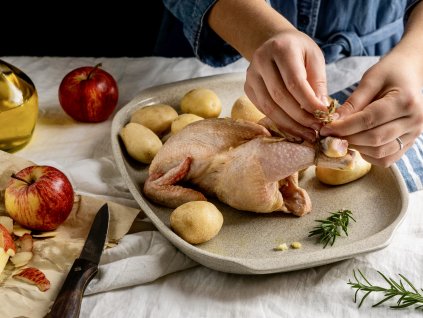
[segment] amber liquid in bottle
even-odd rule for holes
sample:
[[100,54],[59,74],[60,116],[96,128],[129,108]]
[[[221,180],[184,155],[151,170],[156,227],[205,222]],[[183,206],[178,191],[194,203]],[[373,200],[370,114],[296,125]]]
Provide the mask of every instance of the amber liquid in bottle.
[[38,96],[34,85],[30,79],[20,70],[5,62],[0,60],[0,150],[11,152],[19,149],[26,145],[30,140],[35,127],[38,113]]

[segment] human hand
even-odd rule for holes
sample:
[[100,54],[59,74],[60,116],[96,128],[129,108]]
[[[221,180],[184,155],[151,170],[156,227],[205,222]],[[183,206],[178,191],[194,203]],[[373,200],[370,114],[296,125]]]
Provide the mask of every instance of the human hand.
[[283,131],[311,142],[315,142],[316,136],[315,130],[321,129],[321,123],[314,117],[313,112],[317,110],[327,111],[327,89],[325,63],[323,54],[315,42],[305,34],[296,30],[286,30],[274,36],[262,44],[253,54],[250,65],[247,70],[246,82],[244,88],[247,95],[252,102]]
[[[327,125],[319,131],[322,136],[336,136],[344,138],[348,141],[351,147],[357,150],[362,154],[363,158],[373,164],[387,167],[399,159],[421,133],[423,126],[423,97],[422,93],[423,77],[416,63],[421,57],[414,59],[410,55],[399,52],[393,52],[383,58],[365,73],[358,87],[338,111],[339,119]],[[395,138],[400,138],[404,146],[399,141]]]

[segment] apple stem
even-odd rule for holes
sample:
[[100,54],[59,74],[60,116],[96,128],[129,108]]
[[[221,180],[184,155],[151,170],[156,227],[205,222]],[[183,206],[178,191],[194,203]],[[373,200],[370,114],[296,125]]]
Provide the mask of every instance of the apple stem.
[[99,63],[95,65],[93,69],[92,69],[88,75],[87,79],[90,80],[93,73],[94,72],[100,67],[102,66],[102,63]]
[[11,177],[12,178],[19,180],[26,183],[26,184],[30,185],[31,183],[19,177],[14,174],[12,174]]

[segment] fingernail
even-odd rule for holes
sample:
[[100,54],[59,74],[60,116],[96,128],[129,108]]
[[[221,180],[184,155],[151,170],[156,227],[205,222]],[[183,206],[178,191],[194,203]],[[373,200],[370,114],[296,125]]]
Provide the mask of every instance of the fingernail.
[[332,129],[329,128],[325,126],[320,130],[320,133],[319,131],[320,135],[324,136],[328,136],[332,134],[333,133]]
[[329,97],[325,95],[321,95],[319,98],[321,102],[322,102],[325,107],[326,105],[326,107],[330,105],[328,98]]

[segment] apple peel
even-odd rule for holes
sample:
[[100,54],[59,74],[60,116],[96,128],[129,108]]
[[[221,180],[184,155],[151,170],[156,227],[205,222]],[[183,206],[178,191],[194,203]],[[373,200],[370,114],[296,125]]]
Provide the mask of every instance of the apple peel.
[[31,252],[19,252],[14,255],[14,256],[10,258],[10,260],[14,265],[16,267],[21,267],[27,265],[32,258],[33,257],[33,253]]
[[4,226],[6,228],[9,233],[13,233],[13,219],[7,216],[0,216],[0,224]]
[[23,252],[32,252],[33,246],[33,239],[31,235],[27,233],[24,234],[24,235],[18,238],[15,242],[16,248],[17,246],[17,251],[18,253]]
[[0,248],[2,248],[5,252],[10,254],[10,256],[13,256],[16,252],[16,246],[11,235],[8,231],[4,226],[0,224]]
[[50,287],[50,282],[46,277],[44,273],[38,269],[36,268],[30,267],[24,269],[18,273],[12,276],[14,278],[21,281],[31,284],[36,285],[40,291],[44,292],[47,291]]
[[0,274],[2,273],[9,259],[9,257],[14,256],[16,252],[16,247],[11,235],[8,231],[4,226],[0,224]]

